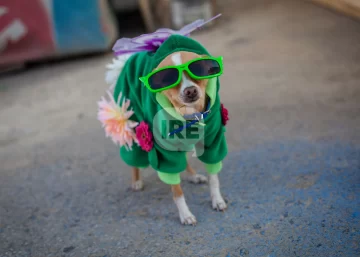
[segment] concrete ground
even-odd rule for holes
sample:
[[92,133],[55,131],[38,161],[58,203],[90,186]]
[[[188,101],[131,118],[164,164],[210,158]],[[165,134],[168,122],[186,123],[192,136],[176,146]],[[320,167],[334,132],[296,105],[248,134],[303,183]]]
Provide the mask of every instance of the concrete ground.
[[[119,158],[117,148],[107,139],[96,117],[96,103],[105,92],[104,67],[111,59],[109,55],[49,64],[0,78],[0,257],[89,256],[95,257],[138,256],[295,256],[360,256],[360,23],[303,1],[256,1],[247,5],[228,0],[235,5],[226,7],[217,26],[194,36],[214,54],[224,56],[225,66],[221,90],[222,100],[231,113],[227,133],[230,153],[224,163],[224,169],[220,176],[222,191],[230,207],[224,214],[211,210],[207,185],[196,186],[183,182],[184,191],[190,208],[199,221],[196,227],[181,226],[169,187],[161,183],[152,169],[143,171],[146,187],[144,192],[134,193],[129,190],[130,172]],[[197,160],[191,160],[200,173],[204,173],[203,167]]]

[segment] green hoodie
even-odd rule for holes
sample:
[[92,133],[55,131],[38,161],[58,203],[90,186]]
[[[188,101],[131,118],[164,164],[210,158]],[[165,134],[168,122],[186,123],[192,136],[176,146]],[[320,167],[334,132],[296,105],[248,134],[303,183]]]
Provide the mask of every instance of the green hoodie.
[[[154,145],[150,152],[143,151],[136,143],[132,150],[128,151],[123,147],[120,148],[120,155],[124,162],[131,166],[138,167],[146,167],[150,164],[152,168],[159,172],[159,176],[161,180],[168,184],[176,184],[180,183],[180,178],[179,173],[185,170],[187,165],[186,152],[195,148],[199,160],[203,162],[208,173],[216,173],[220,171],[222,166],[222,161],[227,154],[227,146],[225,136],[225,128],[222,122],[220,99],[218,94],[219,90],[219,78],[210,79],[207,87],[206,92],[210,99],[210,112],[200,123],[196,123],[187,130],[176,134],[172,137],[166,136],[167,132],[171,131],[171,127],[176,128],[176,126],[171,125],[166,125],[166,120],[173,120],[173,123],[186,124],[184,118],[176,112],[167,98],[161,93],[151,93],[138,78],[146,75],[156,68],[163,59],[174,52],[183,51],[193,52],[202,55],[210,55],[204,47],[193,39],[179,35],[172,35],[159,47],[155,53],[147,52],[142,52],[135,54],[128,59],[118,79],[114,92],[114,98],[117,99],[121,91],[124,97],[131,100],[130,108],[134,109],[134,114],[130,119],[138,122],[145,121],[149,126],[154,138]],[[191,134],[191,131],[195,131],[196,136],[181,136]],[[170,176],[175,173],[178,176]],[[165,134],[163,128],[167,129]]]

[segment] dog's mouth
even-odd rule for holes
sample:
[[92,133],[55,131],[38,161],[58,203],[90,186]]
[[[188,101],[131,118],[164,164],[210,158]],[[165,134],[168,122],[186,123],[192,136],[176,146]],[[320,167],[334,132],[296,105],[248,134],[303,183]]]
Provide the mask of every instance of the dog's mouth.
[[195,104],[200,98],[200,96],[198,95],[194,95],[196,96],[182,96],[181,99],[184,104]]

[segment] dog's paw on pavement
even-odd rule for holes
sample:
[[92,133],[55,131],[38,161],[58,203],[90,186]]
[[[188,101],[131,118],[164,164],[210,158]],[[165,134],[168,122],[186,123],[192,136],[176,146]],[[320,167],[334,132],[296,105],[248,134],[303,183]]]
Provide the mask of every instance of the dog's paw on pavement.
[[182,224],[187,225],[196,225],[197,221],[194,215],[190,212],[186,213],[181,213],[180,211],[179,216],[180,214],[180,220]]
[[218,211],[222,211],[226,209],[227,207],[227,205],[223,198],[220,196],[216,196],[212,198],[212,205],[213,209],[217,210]]
[[195,184],[203,184],[208,182],[208,180],[206,176],[200,174],[197,174],[193,175],[188,175],[187,178],[188,181]]
[[144,186],[143,182],[142,180],[139,180],[135,181],[132,185],[132,187],[131,185],[133,191],[139,191],[143,190]]

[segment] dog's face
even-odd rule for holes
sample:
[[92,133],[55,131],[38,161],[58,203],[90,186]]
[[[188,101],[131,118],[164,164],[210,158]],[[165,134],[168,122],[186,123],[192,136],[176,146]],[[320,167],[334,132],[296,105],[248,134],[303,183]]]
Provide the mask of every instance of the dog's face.
[[[190,114],[203,111],[205,104],[206,95],[205,90],[209,79],[197,80],[192,79],[185,70],[181,75],[181,80],[179,84],[175,87],[162,91],[162,93],[167,97],[174,107],[181,115]],[[158,65],[156,69],[168,66],[180,65],[196,58],[203,57],[203,56],[191,52],[179,51],[172,54],[168,56]]]

